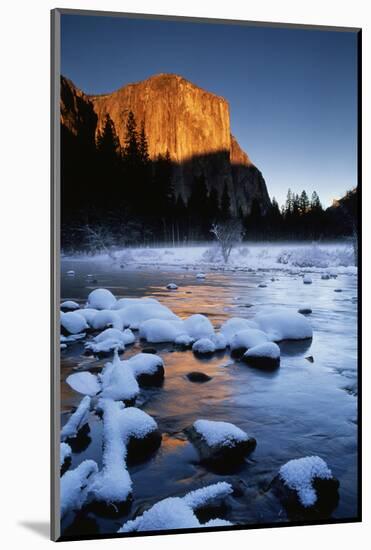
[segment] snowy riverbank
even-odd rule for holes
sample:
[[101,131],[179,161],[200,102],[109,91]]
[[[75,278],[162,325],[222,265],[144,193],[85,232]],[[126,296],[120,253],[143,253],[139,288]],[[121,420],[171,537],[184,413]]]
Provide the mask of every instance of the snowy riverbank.
[[335,243],[276,243],[244,244],[236,247],[232,250],[227,267],[223,261],[219,248],[215,245],[147,248],[132,248],[117,250],[110,256],[102,253],[94,256],[81,254],[63,256],[63,260],[75,261],[109,261],[123,268],[132,268],[148,266],[157,267],[194,269],[239,270],[275,269],[291,271],[297,269],[320,272],[330,269],[339,274],[341,273],[356,274],[358,269],[354,266],[354,255],[351,243],[339,242]]

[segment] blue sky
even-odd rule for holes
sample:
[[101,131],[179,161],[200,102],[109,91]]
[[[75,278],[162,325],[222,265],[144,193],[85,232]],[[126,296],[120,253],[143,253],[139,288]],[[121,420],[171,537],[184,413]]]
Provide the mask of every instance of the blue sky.
[[356,70],[357,64],[356,33],[256,27],[237,25],[214,24],[71,15],[62,15],[62,43],[61,72],[87,93],[99,93],[110,92],[130,82],[140,81],[162,71],[179,74],[208,90],[226,98],[230,104],[232,132],[253,161],[263,173],[271,197],[275,196],[280,204],[284,201],[288,187],[298,193],[305,188],[309,194],[315,189],[326,206],[356,184],[357,96]]

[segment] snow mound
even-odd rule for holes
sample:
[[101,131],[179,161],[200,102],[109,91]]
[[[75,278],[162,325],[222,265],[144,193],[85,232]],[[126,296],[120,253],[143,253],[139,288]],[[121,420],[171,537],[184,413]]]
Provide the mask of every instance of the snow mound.
[[216,347],[214,343],[211,339],[207,338],[202,338],[200,339],[199,339],[194,343],[192,347],[192,351],[197,354],[208,354],[213,353],[216,351]]
[[258,329],[253,329],[249,328],[236,333],[230,340],[230,346],[231,350],[235,352],[238,350],[246,350],[264,343],[268,341],[267,335],[262,331]]
[[237,333],[247,329],[255,329],[259,328],[257,324],[253,321],[242,318],[231,318],[223,323],[220,329],[221,334],[225,337],[228,346],[231,340]]
[[203,437],[208,445],[211,447],[218,445],[233,447],[236,442],[247,441],[250,437],[245,432],[233,424],[226,422],[203,420],[201,419],[194,422],[193,426],[197,433]]
[[66,378],[66,383],[75,391],[84,395],[90,396],[94,396],[101,390],[98,380],[97,376],[91,373],[86,371],[87,372],[74,373],[70,375]]
[[232,486],[224,481],[216,484],[194,491],[182,498],[178,497],[171,497],[163,500],[157,503],[151,508],[135,519],[127,522],[119,529],[118,533],[123,533],[139,531],[171,530],[185,528],[198,528],[204,525],[233,525],[225,520],[215,519],[210,521],[206,524],[201,524],[194,512],[195,509],[206,505],[216,498],[223,498],[232,493]]
[[153,343],[174,342],[179,337],[186,333],[183,321],[179,320],[150,319],[140,324],[139,331],[140,338],[146,339],[149,342]]
[[64,441],[67,439],[76,437],[78,432],[84,425],[88,423],[89,414],[90,410],[90,406],[91,400],[89,396],[85,396],[81,401],[78,407],[68,420],[64,426],[61,431],[61,440]]
[[123,322],[118,312],[106,309],[101,309],[103,310],[98,311],[91,320],[91,326],[96,330],[102,330],[108,327],[114,328],[118,330],[122,330],[123,326]]
[[267,358],[271,359],[276,360],[280,358],[280,349],[278,345],[272,342],[266,342],[259,345],[253,347],[246,351],[243,357],[246,359],[256,357]]
[[84,317],[79,314],[80,313],[70,311],[72,312],[61,313],[61,325],[65,331],[71,334],[76,334],[84,332],[88,327],[87,323]]
[[69,511],[76,511],[80,509],[86,500],[95,476],[97,475],[98,467],[95,461],[91,460],[85,460],[75,469],[66,472],[60,480],[60,496],[61,518]]
[[112,362],[106,363],[102,371],[98,376],[101,383],[102,390],[101,397],[104,398],[109,398],[115,401],[131,401],[135,399],[139,393],[139,385],[133,373],[133,371],[128,364],[128,361],[120,361],[116,350]]
[[85,309],[80,309],[76,310],[76,314],[77,313],[83,317],[90,326],[92,325],[92,323],[93,319],[98,311],[97,309],[87,308],[83,308]]
[[150,302],[137,302],[120,309],[120,316],[124,326],[134,329],[138,329],[142,323],[148,320],[166,320],[170,321],[179,320],[179,318],[167,307],[157,302]]
[[142,439],[150,433],[159,428],[155,420],[149,415],[140,409],[135,407],[127,407],[121,411],[120,418],[122,432],[127,442],[130,437],[134,437],[138,439]]
[[96,354],[103,353],[109,353],[117,349],[117,351],[125,351],[125,345],[131,344],[135,342],[135,337],[133,333],[130,329],[126,329],[122,331],[115,328],[110,328],[105,330],[94,338],[91,342],[88,342],[85,346],[86,349],[91,351]]
[[116,303],[116,299],[112,293],[109,290],[100,288],[94,290],[88,295],[87,306],[89,308],[100,310],[110,309],[114,307]]
[[201,314],[195,314],[184,320],[185,332],[190,336],[196,339],[207,338],[214,335],[214,330],[213,326],[207,317]]
[[281,467],[279,471],[279,475],[282,480],[290,489],[294,490],[298,493],[298,497],[301,503],[305,507],[311,507],[317,502],[317,496],[312,482],[317,478],[322,479],[333,479],[332,473],[324,460],[317,456],[309,456],[303,458],[291,460]]
[[103,413],[103,456],[102,460],[103,464],[102,468],[95,477],[91,487],[91,496],[94,501],[101,502],[110,505],[125,503],[129,497],[132,491],[132,482],[126,467],[126,461],[127,451],[125,438],[123,436],[121,422],[121,413],[123,409],[123,405],[108,399],[100,399],[99,406]]
[[67,300],[60,304],[60,309],[65,312],[78,310],[80,308],[79,304],[74,301],[70,300]]
[[265,314],[267,313],[258,314],[255,318],[255,320],[261,330],[266,333],[269,339],[276,342],[284,340],[298,340],[312,338],[313,334],[311,326],[307,319],[302,315],[290,310],[281,310],[276,312]]
[[188,347],[193,344],[194,340],[194,338],[193,338],[187,334],[181,334],[175,338],[174,343],[177,345],[181,346]]
[[152,374],[156,373],[159,367],[163,367],[163,361],[161,357],[155,354],[144,353],[140,353],[128,359],[127,363],[131,368],[135,377],[137,377],[143,374]]
[[71,458],[72,454],[72,452],[71,448],[67,443],[63,442],[60,445],[60,466],[62,467],[63,465],[67,459]]
[[118,299],[113,308],[114,310],[118,310],[125,309],[126,307],[138,304],[160,304],[160,302],[159,301],[153,298],[146,297],[142,298],[124,298]]
[[225,349],[227,345],[227,343],[226,339],[224,335],[220,333],[219,333],[211,336],[210,339],[214,344],[215,345],[215,349],[216,351],[220,351]]

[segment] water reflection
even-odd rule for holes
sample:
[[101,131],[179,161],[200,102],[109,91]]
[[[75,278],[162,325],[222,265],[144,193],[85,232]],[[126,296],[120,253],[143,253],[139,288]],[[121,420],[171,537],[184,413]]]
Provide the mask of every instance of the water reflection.
[[[191,351],[182,352],[167,344],[154,346],[165,362],[165,380],[162,388],[142,389],[137,403],[156,419],[163,436],[161,447],[150,460],[130,468],[134,491],[133,505],[130,511],[115,522],[94,516],[100,532],[113,532],[124,521],[162,498],[183,494],[189,490],[224,479],[244,485],[243,495],[229,499],[226,519],[239,523],[258,523],[286,521],[287,517],[279,502],[267,489],[282,464],[290,459],[317,453],[328,462],[340,483],[340,501],[331,513],[334,518],[355,517],[357,507],[357,450],[356,401],[352,393],[343,389],[356,386],[356,303],[348,298],[357,294],[355,277],[340,276],[335,280],[322,281],[319,274],[312,274],[313,285],[304,285],[297,275],[269,273],[210,272],[204,281],[197,281],[194,271],[156,270],[127,271],[89,261],[63,265],[63,272],[73,268],[77,272],[74,278],[62,277],[62,299],[73,299],[83,304],[89,292],[98,286],[109,288],[118,297],[154,296],[183,318],[195,313],[205,313],[216,327],[232,316],[251,318],[258,312],[282,306],[297,310],[303,303],[309,303],[314,311],[308,318],[313,326],[314,340],[280,343],[281,365],[275,372],[265,372],[233,360],[228,353],[221,353],[208,359],[195,357]],[[256,438],[258,447],[236,473],[228,474],[212,471],[200,464],[197,452],[185,437],[183,430],[199,418],[228,421],[237,425]],[[79,403],[81,396],[65,385],[65,378],[77,369],[99,372],[106,361],[83,357],[83,344],[75,344],[62,353],[61,392],[62,411],[66,412]],[[86,458],[94,458],[100,465],[102,449],[101,423],[93,413],[90,422],[90,443],[83,451],[72,456],[72,468]],[[191,371],[201,371],[212,378],[206,384],[194,384],[185,376]],[[125,351],[125,359],[149,346],[137,341],[133,347]],[[97,286],[86,281],[86,273],[92,273],[98,280]],[[180,288],[176,291],[165,290],[168,282],[175,282]],[[335,286],[343,288],[342,299],[334,291]],[[308,355],[314,356],[314,364],[305,359]],[[258,288],[260,282],[266,282],[267,288]]]

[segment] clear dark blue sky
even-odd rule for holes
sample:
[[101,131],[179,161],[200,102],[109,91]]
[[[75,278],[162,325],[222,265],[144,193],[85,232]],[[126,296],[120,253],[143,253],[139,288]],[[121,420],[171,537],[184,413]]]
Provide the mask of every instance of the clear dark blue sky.
[[275,195],[280,204],[284,201],[288,187],[298,193],[305,188],[310,194],[315,188],[326,206],[356,184],[356,123],[357,119],[356,74],[356,34],[352,32],[337,32],[240,26],[220,24],[210,25],[202,23],[178,22],[90,16],[62,15],[62,73],[88,94],[110,92],[130,82],[138,81],[160,72],[177,73],[206,89],[226,98],[230,104],[232,132],[253,161],[263,172],[271,197]]

